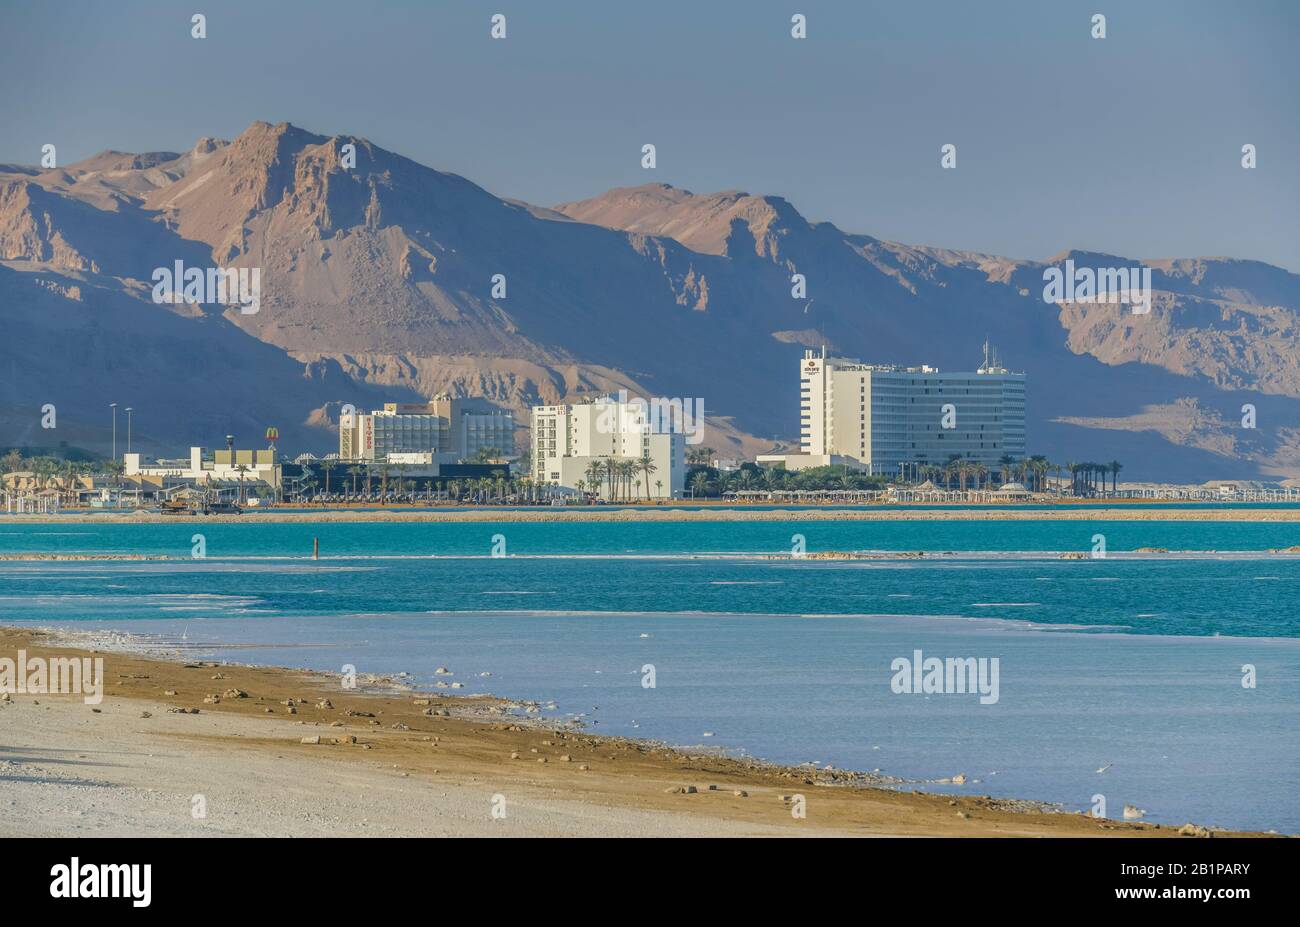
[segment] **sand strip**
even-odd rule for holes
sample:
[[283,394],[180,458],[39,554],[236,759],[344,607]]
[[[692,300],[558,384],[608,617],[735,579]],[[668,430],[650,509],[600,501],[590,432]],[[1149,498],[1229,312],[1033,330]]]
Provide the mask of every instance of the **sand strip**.
[[[86,705],[80,695],[12,695],[0,703],[0,836],[73,835],[587,835],[773,835],[1166,836],[1173,829],[1049,811],[1032,802],[910,793],[869,786],[853,774],[686,753],[647,742],[600,736],[512,716],[510,702],[401,691],[380,684],[369,691],[342,688],[340,677],[294,670],[179,661],[112,652],[51,647],[51,636],[29,629],[0,629],[0,656],[103,657],[106,692],[101,705]],[[794,816],[795,796],[802,796],[807,817]]]

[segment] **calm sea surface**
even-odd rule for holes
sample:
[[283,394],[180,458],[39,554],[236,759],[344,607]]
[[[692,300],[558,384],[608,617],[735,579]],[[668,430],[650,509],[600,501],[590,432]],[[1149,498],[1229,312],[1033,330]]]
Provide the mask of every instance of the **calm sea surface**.
[[[1300,545],[1300,526],[1262,523],[1162,522],[975,522],[614,524],[319,524],[15,525],[0,520],[0,552],[139,553],[184,558],[173,561],[0,562],[0,622],[115,629],[179,639],[232,660],[382,673],[406,671],[426,685],[440,664],[452,668],[465,690],[557,702],[556,716],[580,717],[597,731],[714,747],[780,761],[882,771],[930,789],[1036,798],[1083,810],[1103,794],[1111,817],[1135,803],[1154,821],[1300,831],[1300,557],[1267,555],[1266,550]],[[924,656],[998,658],[1000,670],[996,704],[963,694],[895,694],[891,662],[919,650]],[[941,559],[838,562],[762,559],[789,552],[797,534],[810,550],[948,551]],[[1091,551],[1104,534],[1106,559],[1061,560],[1047,551]],[[1167,558],[1127,554],[1140,546],[1215,553]],[[964,788],[929,783],[959,773],[969,776]],[[1254,667],[1255,688],[1241,686],[1246,666]],[[648,665],[654,667],[655,688],[641,685]],[[310,560],[313,537],[320,540],[321,560]]]

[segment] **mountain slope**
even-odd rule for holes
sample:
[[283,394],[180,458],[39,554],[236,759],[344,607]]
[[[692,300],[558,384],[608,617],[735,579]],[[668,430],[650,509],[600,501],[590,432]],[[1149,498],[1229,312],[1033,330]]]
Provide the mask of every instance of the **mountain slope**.
[[[56,171],[0,167],[0,320],[49,355],[38,359],[11,338],[0,357],[14,374],[0,398],[1,443],[30,442],[33,403],[54,383],[77,386],[59,426],[86,430],[86,442],[102,447],[105,396],[140,409],[137,424],[162,449],[280,426],[283,447],[329,449],[335,440],[329,422],[342,402],[363,406],[447,390],[515,409],[617,388],[648,395],[702,398],[713,429],[707,441],[724,452],[753,454],[798,434],[797,361],[806,345],[871,360],[970,370],[987,335],[1010,366],[1029,374],[1029,447],[1057,459],[1124,459],[1127,476],[1191,479],[1300,473],[1300,451],[1286,425],[1300,421],[1296,276],[1257,262],[1208,259],[1152,261],[1156,306],[1148,317],[1125,316],[1112,306],[1049,305],[1041,299],[1043,263],[894,243],[808,221],[786,200],[731,191],[703,196],[660,184],[624,189],[548,209],[499,198],[463,178],[428,168],[355,137],[324,137],[284,123],[255,123],[230,143],[204,138],[185,154],[108,152]],[[151,273],[178,260],[187,265],[256,268],[261,276],[261,309],[254,315],[215,305],[154,305]],[[1236,426],[1243,402],[1258,405],[1260,428],[1250,433]],[[1124,259],[1074,252],[1057,259],[1128,264]],[[807,278],[806,298],[790,295],[795,273]],[[355,168],[342,162],[347,144],[355,145]]]
[[[1056,456],[1093,459],[1142,455],[1158,447],[1174,475],[1190,479],[1204,473],[1249,472],[1288,476],[1300,474],[1300,459],[1288,427],[1300,421],[1300,352],[1300,277],[1258,262],[1211,259],[1144,261],[1072,250],[1043,263],[906,245],[841,232],[829,223],[808,223],[782,199],[732,192],[701,196],[655,184],[611,191],[595,199],[553,207],[568,216],[652,235],[673,233],[701,249],[747,263],[761,261],[807,278],[810,325],[800,333],[772,333],[779,340],[806,343],[823,339],[844,353],[877,363],[933,363],[945,369],[971,369],[975,348],[987,334],[1012,366],[1029,374],[1030,444]],[[1067,261],[1088,267],[1145,265],[1152,267],[1154,307],[1142,317],[1110,304],[1045,304],[1043,269]],[[1193,439],[1178,424],[1188,403],[1210,411],[1212,439]],[[1243,403],[1258,407],[1260,427],[1253,431],[1239,427]]]

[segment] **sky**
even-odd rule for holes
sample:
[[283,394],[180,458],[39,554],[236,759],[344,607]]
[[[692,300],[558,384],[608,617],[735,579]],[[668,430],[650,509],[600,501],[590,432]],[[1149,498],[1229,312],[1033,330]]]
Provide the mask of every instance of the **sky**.
[[[353,134],[435,168],[463,175],[496,194],[546,205],[593,196],[613,187],[661,181],[702,193],[733,189],[785,197],[808,219],[891,240],[1039,260],[1073,247],[1134,258],[1217,256],[1263,260],[1300,273],[1300,1],[1070,0],[881,3],[817,0],[657,0],[653,2],[294,0],[158,2],[0,2],[0,163],[37,163],[43,144],[55,144],[61,166],[106,149],[185,151],[201,136],[232,138],[254,121],[290,122],[320,134]],[[207,38],[191,38],[191,14],[207,17]],[[790,37],[794,13],[807,16],[807,39]],[[492,14],[506,16],[506,39],[490,38]],[[941,145],[956,145],[956,169],[941,168]],[[642,169],[641,148],[656,145],[657,167]],[[1241,167],[1244,144],[1256,146],[1257,168]],[[1092,38],[1094,13],[1106,15],[1106,38]]]

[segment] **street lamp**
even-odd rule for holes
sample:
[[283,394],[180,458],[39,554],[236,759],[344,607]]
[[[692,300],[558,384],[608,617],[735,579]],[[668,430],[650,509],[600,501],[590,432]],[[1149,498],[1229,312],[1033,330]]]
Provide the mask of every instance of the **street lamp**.
[[112,459],[116,461],[116,413],[117,403],[115,402],[109,404],[112,414]]
[[126,451],[129,455],[131,451],[131,435],[132,431],[131,426],[133,408],[128,407],[124,410],[127,416],[127,426],[128,430],[127,439],[127,446]]

